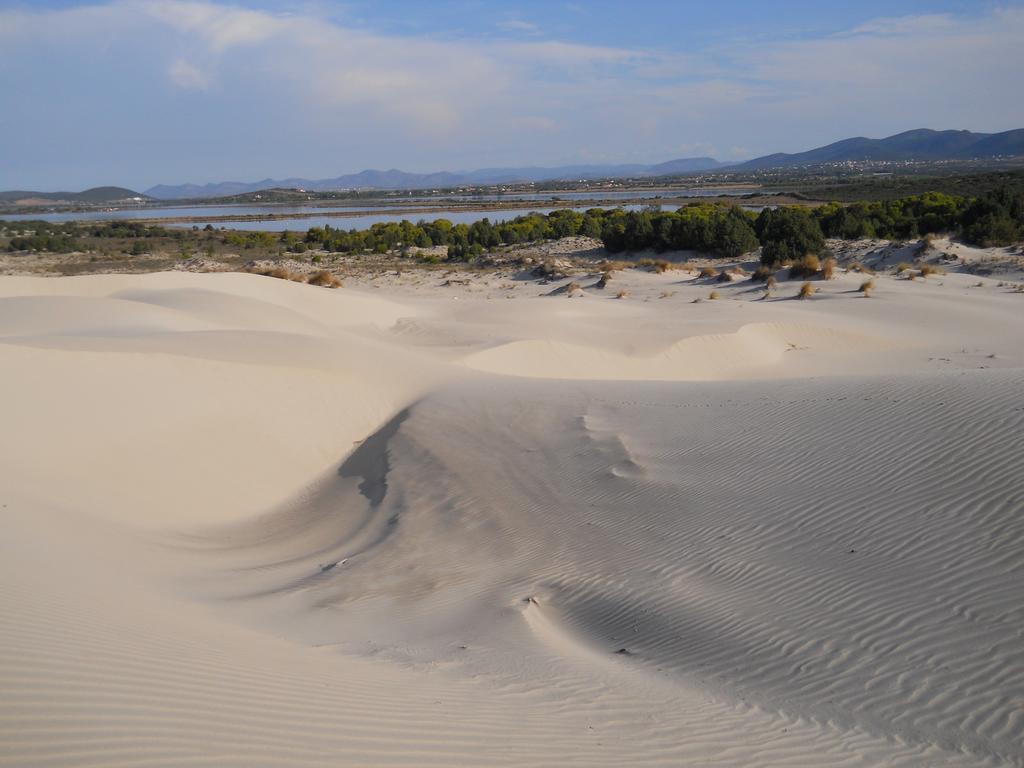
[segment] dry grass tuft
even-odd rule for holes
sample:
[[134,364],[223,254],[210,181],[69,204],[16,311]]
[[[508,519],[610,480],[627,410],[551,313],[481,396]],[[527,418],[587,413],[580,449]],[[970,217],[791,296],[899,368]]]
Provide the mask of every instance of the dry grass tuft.
[[901,262],[896,265],[896,274],[901,274],[908,271],[912,268],[912,264],[905,262]]
[[774,269],[771,268],[765,265],[759,265],[751,275],[749,279],[753,282],[764,282],[774,277]]
[[945,274],[944,270],[934,265],[922,262],[917,265],[921,277],[926,278],[930,275],[940,274]]
[[303,274],[294,272],[284,267],[275,267],[262,269],[251,267],[246,267],[243,271],[257,275],[300,282],[305,282],[305,277]]
[[716,300],[720,299],[720,295],[719,292],[715,291],[711,291],[708,296],[709,301],[710,300]]
[[607,270],[602,273],[600,278],[594,286],[599,289],[604,289],[612,278],[613,274],[611,270]]
[[849,272],[855,272],[873,275],[876,271],[858,261],[852,261],[848,268]]
[[821,268],[821,264],[818,256],[812,254],[808,254],[803,257],[793,262],[790,267],[789,272],[790,279],[811,277],[815,276]]
[[306,282],[311,285],[320,286],[335,289],[343,286],[343,282],[327,270],[321,270],[312,274],[307,278]]
[[765,281],[766,290],[769,290],[773,288],[777,285],[777,278],[773,275],[769,275]]
[[616,295],[615,299],[626,299],[631,297],[631,291],[624,289],[619,291]]
[[603,260],[598,264],[598,268],[607,273],[618,271],[623,271],[635,267],[637,263],[618,260]]
[[658,299],[664,299],[669,298],[675,295],[677,293],[674,291],[662,291],[659,295]]
[[713,267],[708,266],[701,268],[698,279],[713,279],[719,277],[719,271]]
[[875,287],[875,282],[872,278],[863,282],[858,289],[859,292],[863,293],[865,297],[869,297],[874,289]]
[[801,287],[799,292],[797,298],[801,300],[808,299],[816,293],[815,287],[809,282],[805,282]]
[[663,273],[673,268],[673,264],[665,259],[655,259],[645,258],[637,261],[637,266],[652,269],[657,273]]
[[579,282],[573,281],[568,284],[565,289],[565,293],[567,297],[572,297],[577,294],[582,294],[582,287]]
[[823,263],[821,269],[823,279],[828,280],[833,279],[836,267],[836,260],[829,256]]

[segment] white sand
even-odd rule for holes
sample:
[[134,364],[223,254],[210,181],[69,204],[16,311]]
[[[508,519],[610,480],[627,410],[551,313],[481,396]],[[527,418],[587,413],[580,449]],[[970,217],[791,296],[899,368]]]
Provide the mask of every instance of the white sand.
[[438,277],[413,276],[389,288],[328,290],[244,274],[0,278],[0,616],[0,766],[716,765],[723,766],[1024,765],[1024,296],[987,278],[951,274],[912,281],[880,276],[872,299],[855,293],[862,276],[844,273],[809,301],[791,301],[797,284],[781,284],[769,301],[751,283],[713,284],[672,272],[617,274],[603,292],[582,276],[583,297],[540,297],[558,286],[503,279],[442,288]]

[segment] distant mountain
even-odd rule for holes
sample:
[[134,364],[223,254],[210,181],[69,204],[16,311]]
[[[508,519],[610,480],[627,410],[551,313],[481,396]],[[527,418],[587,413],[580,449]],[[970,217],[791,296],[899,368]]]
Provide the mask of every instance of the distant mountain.
[[489,168],[463,172],[408,173],[396,169],[386,170],[369,170],[329,179],[313,180],[297,178],[279,179],[266,179],[253,183],[227,182],[206,184],[158,185],[147,190],[145,194],[158,199],[172,199],[218,197],[242,194],[275,188],[299,188],[311,191],[326,191],[350,189],[416,189],[525,182],[632,177],[650,177],[718,169],[726,166],[711,157],[677,159],[655,165],[632,164],[614,165],[582,165],[555,167]]
[[881,139],[859,137],[842,140],[826,146],[795,154],[776,153],[735,165],[729,170],[740,171],[801,166],[810,166],[849,161],[908,161],[961,160],[989,158],[999,155],[1024,155],[1024,128],[993,134],[974,133],[969,131],[916,129]]
[[82,192],[43,192],[19,190],[6,191],[0,192],[0,202],[13,203],[23,200],[43,200],[55,202],[72,202],[97,204],[119,202],[135,198],[146,199],[147,196],[126,188],[106,186],[90,188]]

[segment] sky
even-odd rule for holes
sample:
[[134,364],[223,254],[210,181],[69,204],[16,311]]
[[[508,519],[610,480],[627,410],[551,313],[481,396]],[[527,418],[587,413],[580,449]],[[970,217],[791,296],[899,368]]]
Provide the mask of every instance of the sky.
[[109,183],[142,191],[153,185],[296,177],[327,178],[368,168],[396,168],[416,172],[535,165],[654,162],[697,155],[732,161],[779,151],[800,151],[851,136],[881,137],[920,127],[991,132],[1024,127],[1024,2],[941,0],[861,0],[857,3],[745,0],[615,0],[444,0],[310,1],[122,0],[0,0],[0,189],[73,190]]

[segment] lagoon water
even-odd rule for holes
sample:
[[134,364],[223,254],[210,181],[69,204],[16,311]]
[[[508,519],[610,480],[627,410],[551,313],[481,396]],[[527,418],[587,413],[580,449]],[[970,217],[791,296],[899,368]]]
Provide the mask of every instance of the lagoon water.
[[[364,229],[378,223],[426,220],[444,218],[456,223],[471,223],[487,218],[493,222],[504,221],[533,212],[549,213],[557,208],[528,206],[498,210],[468,210],[442,207],[445,202],[461,204],[513,201],[548,203],[554,200],[586,200],[588,204],[573,207],[577,212],[596,206],[593,201],[644,198],[662,210],[672,210],[677,206],[660,203],[658,198],[670,196],[708,197],[716,195],[739,196],[750,190],[742,189],[690,188],[692,189],[624,190],[549,193],[523,193],[407,198],[360,205],[240,205],[160,207],[144,206],[102,210],[0,215],[1,221],[40,220],[49,222],[195,218],[189,223],[169,222],[168,226],[203,227],[208,224],[218,228],[273,231],[300,230],[328,225],[344,229]],[[248,217],[289,215],[294,217],[246,220]],[[633,204],[622,206],[625,210],[639,210],[649,206]],[[440,206],[429,211],[421,210],[429,204]],[[335,213],[356,214],[348,216],[330,216]],[[376,207],[378,212],[360,214]],[[395,212],[380,212],[383,207]]]

